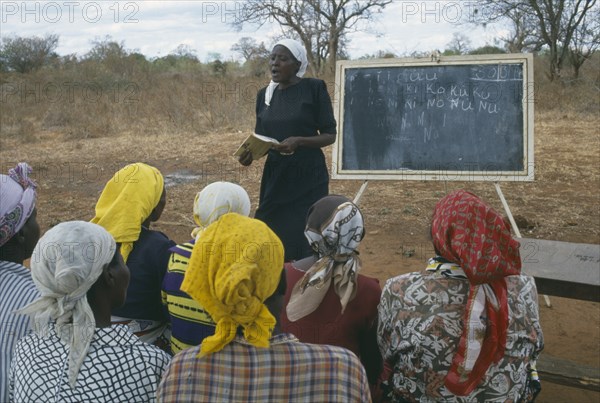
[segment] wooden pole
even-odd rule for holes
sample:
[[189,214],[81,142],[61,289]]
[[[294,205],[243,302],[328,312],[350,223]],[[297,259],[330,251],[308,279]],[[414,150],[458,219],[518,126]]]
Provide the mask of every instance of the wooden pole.
[[358,205],[361,197],[362,197],[362,195],[366,189],[368,184],[368,180],[365,180],[361,186],[355,197],[353,201],[354,204]]
[[[495,187],[498,195],[502,203],[504,208],[512,227],[515,234],[518,238],[522,238],[521,234],[515,221],[512,215],[507,202],[502,192],[498,182],[494,182]],[[547,307],[551,307],[551,301],[547,295],[543,295]]]

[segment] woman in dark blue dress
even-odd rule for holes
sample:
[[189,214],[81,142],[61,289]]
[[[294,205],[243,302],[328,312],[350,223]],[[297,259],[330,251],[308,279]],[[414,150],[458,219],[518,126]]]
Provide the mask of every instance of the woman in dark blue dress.
[[[324,155],[321,148],[334,143],[336,134],[336,124],[330,98],[324,81],[312,78],[303,78],[307,65],[306,51],[297,41],[286,39],[277,43],[272,50],[269,63],[272,80],[270,84],[258,92],[256,103],[256,133],[274,138],[280,142],[272,147],[267,157],[261,182],[259,205],[254,217],[262,220],[277,234],[284,244],[286,261],[296,260],[311,255],[311,250],[304,236],[304,229],[308,208],[315,202],[328,194],[329,177]],[[252,162],[251,153],[247,152],[240,156],[240,164],[249,166]]]

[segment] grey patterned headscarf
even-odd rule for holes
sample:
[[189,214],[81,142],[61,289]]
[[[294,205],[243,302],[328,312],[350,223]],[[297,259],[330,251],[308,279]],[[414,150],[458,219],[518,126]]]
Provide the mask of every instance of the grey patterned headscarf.
[[75,387],[77,376],[84,360],[95,331],[95,321],[93,313],[85,295],[100,276],[105,266],[111,262],[116,250],[116,245],[112,236],[103,228],[96,224],[80,221],[60,223],[46,232],[35,247],[31,260],[31,270],[32,278],[42,296],[18,312],[30,315],[34,324],[34,331],[42,337],[47,330],[49,322],[55,322],[57,334],[62,342],[69,347],[69,357],[68,376],[71,387]]
[[361,263],[356,250],[364,235],[364,223],[362,215],[357,206],[342,196],[328,196],[315,203],[309,212],[308,223],[305,234],[312,247],[318,254],[318,259],[306,272],[303,278],[297,282],[292,291],[289,303],[286,308],[288,318],[292,321],[296,321],[308,315],[318,308],[332,282],[335,292],[339,297],[343,313],[348,302],[353,299],[356,293],[357,276],[361,268]]

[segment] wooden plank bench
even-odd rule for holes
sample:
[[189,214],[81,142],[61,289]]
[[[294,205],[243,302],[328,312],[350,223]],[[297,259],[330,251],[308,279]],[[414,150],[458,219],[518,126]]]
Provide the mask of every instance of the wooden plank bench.
[[[534,277],[539,294],[596,302],[600,302],[600,245],[590,244],[583,244],[524,238],[518,238],[521,245],[520,249],[522,261],[522,272]],[[600,392],[600,368],[580,364],[552,356],[542,352],[537,362],[537,367],[541,380],[568,386]]]
[[596,302],[600,302],[600,245],[573,243],[525,238],[518,238],[521,245],[520,250],[522,262],[522,271],[535,278],[537,288],[539,294]]
[[599,368],[576,363],[556,357],[554,357],[542,352],[537,361],[537,367],[538,373],[542,382],[549,382],[562,385],[599,392],[600,390],[600,383]]

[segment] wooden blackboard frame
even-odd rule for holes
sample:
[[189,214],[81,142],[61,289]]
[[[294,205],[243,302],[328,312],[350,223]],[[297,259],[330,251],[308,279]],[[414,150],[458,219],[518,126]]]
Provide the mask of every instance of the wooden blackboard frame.
[[[334,101],[335,99],[334,111],[338,126],[338,137],[333,147],[332,166],[332,179],[392,180],[422,180],[445,181],[486,181],[490,182],[509,181],[534,181],[534,133],[533,54],[497,54],[490,55],[448,56],[420,58],[378,59],[343,61],[337,61],[336,72]],[[522,79],[523,91],[521,100],[523,121],[522,125],[523,165],[521,170],[502,171],[448,170],[441,171],[408,169],[404,168],[395,170],[353,170],[344,167],[342,158],[345,138],[344,116],[346,71],[350,69],[373,68],[409,68],[429,66],[475,66],[491,64],[522,64]]]

